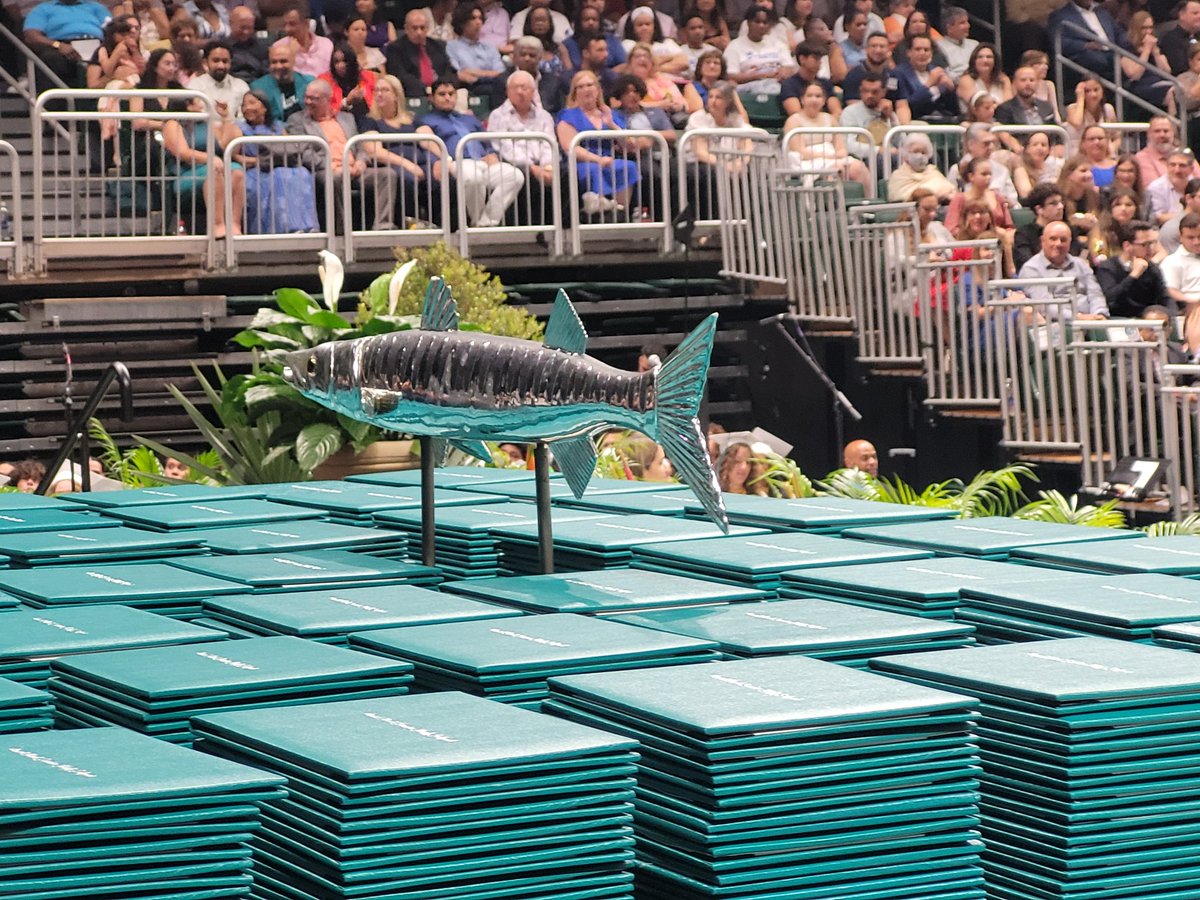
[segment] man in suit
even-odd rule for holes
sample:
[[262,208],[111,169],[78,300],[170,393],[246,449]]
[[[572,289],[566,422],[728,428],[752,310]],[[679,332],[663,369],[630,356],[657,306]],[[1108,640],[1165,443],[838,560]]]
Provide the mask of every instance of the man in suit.
[[1127,38],[1107,11],[1093,0],[1072,0],[1049,17],[1049,33],[1061,32],[1063,56],[1090,70],[1111,78],[1113,70],[1113,52],[1100,42],[1106,41],[1133,52]]
[[[347,164],[351,182],[361,185],[363,199],[374,196],[374,230],[394,230],[393,213],[396,185],[394,171],[388,166],[374,166],[362,145],[356,145],[348,159],[344,156],[347,142],[358,133],[353,115],[346,112],[335,112],[332,107],[332,86],[327,82],[318,79],[308,85],[304,94],[304,111],[295,114],[287,120],[287,134],[310,135],[322,138],[329,146],[328,160],[333,178],[336,217],[342,219],[343,197],[343,171]],[[322,174],[326,158],[317,154],[305,153],[314,171]],[[345,223],[342,227],[358,229],[359,222]]]
[[1052,105],[1037,98],[1036,93],[1038,79],[1035,70],[1030,67],[1020,67],[1014,72],[1012,81],[1014,94],[1013,98],[998,105],[995,111],[995,118],[998,123],[1009,125],[1040,125],[1055,124],[1055,111]]
[[405,16],[403,34],[388,46],[385,53],[387,72],[399,78],[407,98],[424,98],[435,81],[442,79],[457,80],[457,73],[450,60],[443,42],[428,37],[429,20],[423,9],[411,9]]

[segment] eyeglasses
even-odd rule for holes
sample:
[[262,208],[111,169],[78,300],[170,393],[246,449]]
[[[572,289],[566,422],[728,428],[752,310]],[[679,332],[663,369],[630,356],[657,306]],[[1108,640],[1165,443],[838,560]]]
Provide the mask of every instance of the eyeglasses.
[[1129,243],[1133,246],[1147,248],[1153,247],[1157,242],[1157,240],[1153,240],[1134,241]]

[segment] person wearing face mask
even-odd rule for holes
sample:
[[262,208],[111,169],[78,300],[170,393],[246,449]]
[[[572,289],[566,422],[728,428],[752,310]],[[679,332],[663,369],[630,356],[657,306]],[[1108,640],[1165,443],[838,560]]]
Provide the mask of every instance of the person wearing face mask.
[[207,71],[193,78],[188,88],[202,92],[213,101],[214,107],[223,120],[230,121],[235,118],[240,111],[243,97],[249,90],[249,86],[245,81],[230,74],[230,69],[232,57],[229,45],[223,41],[213,41],[208,44],[205,51]]
[[893,202],[906,202],[912,199],[913,193],[919,189],[930,192],[941,201],[948,201],[956,192],[956,187],[931,162],[933,154],[932,143],[927,135],[916,133],[907,136],[902,145],[902,164],[894,170],[888,180],[888,199]]

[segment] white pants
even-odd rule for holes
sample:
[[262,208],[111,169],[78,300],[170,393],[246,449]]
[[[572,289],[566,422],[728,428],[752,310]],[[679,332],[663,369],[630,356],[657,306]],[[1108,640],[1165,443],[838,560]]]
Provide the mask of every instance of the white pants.
[[468,222],[472,225],[482,227],[493,227],[501,224],[508,208],[515,200],[525,183],[525,174],[510,163],[499,162],[489,165],[481,160],[465,159],[460,163],[455,163],[453,174],[457,180],[458,189],[464,196]]

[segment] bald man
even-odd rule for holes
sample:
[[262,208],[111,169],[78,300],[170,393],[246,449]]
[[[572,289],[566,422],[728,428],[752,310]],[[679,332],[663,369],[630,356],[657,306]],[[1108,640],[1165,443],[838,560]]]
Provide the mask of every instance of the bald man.
[[266,43],[258,38],[255,31],[255,14],[247,6],[237,6],[230,11],[230,36],[229,41],[231,56],[230,74],[248,83],[252,82],[266,74],[268,70],[268,51]]
[[285,122],[293,115],[303,110],[305,90],[312,81],[313,77],[294,71],[294,54],[290,47],[285,44],[272,46],[268,52],[269,73],[251,83],[250,88],[260,90],[267,95],[273,116],[276,121]]
[[[1063,221],[1048,223],[1043,230],[1040,243],[1041,249],[1022,266],[1018,274],[1018,279],[1073,278],[1073,285],[1060,286],[1031,285],[1024,292],[1029,299],[1072,300],[1072,306],[1064,309],[1067,318],[1073,317],[1082,320],[1097,320],[1107,318],[1109,314],[1106,300],[1090,265],[1079,257],[1070,254],[1073,238],[1071,227]],[[1051,308],[1042,314],[1049,318],[1057,318],[1057,308]]]
[[852,441],[845,446],[843,453],[843,463],[846,468],[859,470],[874,477],[878,477],[878,454],[873,444],[863,438]]

